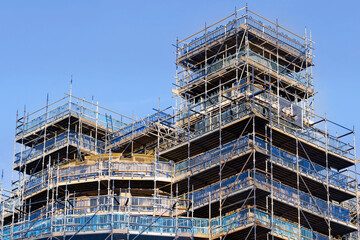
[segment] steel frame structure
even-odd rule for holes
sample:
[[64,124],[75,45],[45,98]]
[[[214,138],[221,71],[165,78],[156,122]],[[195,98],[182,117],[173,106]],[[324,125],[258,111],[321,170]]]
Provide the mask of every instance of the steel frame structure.
[[176,98],[176,108],[154,109],[156,113],[140,119],[130,118],[100,106],[69,94],[54,103],[47,102],[44,108],[28,114],[25,108],[23,115],[16,117],[12,189],[7,191],[1,187],[0,197],[1,207],[1,239],[160,239],[359,239],[359,208],[354,129],[349,129],[314,113],[313,102],[315,94],[312,75],[313,59],[313,42],[306,30],[304,38],[292,32],[244,7],[227,17],[176,43],[176,89],[172,90]]
[[[208,200],[194,209],[194,217],[222,218],[233,211],[251,207],[256,211],[261,210],[268,214],[269,225],[255,221],[252,226],[245,224],[230,234],[230,228],[213,237],[210,229],[210,238],[257,239],[278,239],[282,237],[294,239],[333,238],[344,237],[353,238],[359,226],[357,221],[359,212],[357,174],[355,156],[355,130],[346,128],[314,113],[313,106],[314,90],[312,73],[313,59],[313,42],[305,28],[305,36],[302,37],[292,32],[244,7],[225,18],[182,40],[177,40],[177,65],[176,88],[173,92],[177,98],[176,117],[177,136],[174,140],[163,144],[161,156],[175,161],[175,170],[185,172],[186,178],[175,178],[175,182],[184,195],[198,195],[206,199],[205,191],[209,193]],[[244,187],[243,178],[240,184],[238,178],[250,170],[256,180],[256,173],[263,174],[268,187],[260,186],[255,183],[246,190],[239,188],[236,195],[233,191],[237,184]],[[281,228],[275,223],[280,216],[296,225],[297,229],[290,231]],[[333,184],[334,178],[348,179],[339,184],[345,191],[337,193]],[[344,225],[337,225],[339,217],[333,214],[337,211],[342,211],[347,216]],[[351,206],[351,210],[334,210],[339,206]],[[306,232],[303,228],[311,229],[313,236],[306,236]],[[351,195],[345,194],[348,185],[351,186]],[[337,132],[337,136],[331,135],[330,131]]]

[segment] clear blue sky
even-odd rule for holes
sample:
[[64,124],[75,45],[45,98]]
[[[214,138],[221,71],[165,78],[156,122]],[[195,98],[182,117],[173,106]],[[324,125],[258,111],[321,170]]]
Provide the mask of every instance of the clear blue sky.
[[[45,105],[48,92],[51,102],[63,96],[63,92],[69,92],[70,74],[74,75],[73,92],[76,96],[98,100],[100,104],[126,115],[144,116],[157,106],[158,96],[163,106],[173,105],[170,90],[174,81],[175,69],[174,43],[177,37],[183,38],[203,28],[205,23],[212,23],[232,13],[236,7],[240,8],[245,5],[245,1],[184,0],[180,1],[107,1],[79,0],[75,1],[45,0],[30,1],[2,0],[0,4],[0,30],[1,34],[0,55],[0,72],[2,117],[0,127],[0,167],[5,170],[6,185],[9,186],[13,155],[15,119],[16,110],[22,111],[25,104],[30,112]],[[315,55],[314,82],[318,93],[316,97],[316,109],[318,113],[346,126],[360,130],[358,105],[360,98],[360,84],[357,74],[360,62],[360,48],[356,46],[360,36],[360,16],[358,12],[360,5],[359,1],[269,0],[248,1],[249,8],[272,20],[278,19],[280,24],[298,34],[303,34],[305,26],[311,30],[315,44]]]

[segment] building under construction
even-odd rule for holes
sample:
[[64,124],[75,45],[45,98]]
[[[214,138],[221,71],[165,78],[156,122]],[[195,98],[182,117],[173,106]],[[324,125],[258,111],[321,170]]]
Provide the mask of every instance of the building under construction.
[[32,113],[25,111],[17,116],[15,134],[12,189],[1,189],[1,218],[0,235],[2,240],[19,239],[140,239],[303,239],[359,239],[359,209],[354,130],[342,126],[314,113],[313,106],[314,90],[312,74],[313,60],[311,35],[300,36],[257,14],[244,7],[227,17],[176,43],[176,89],[171,90],[177,99],[175,107],[155,110],[151,115],[138,119],[130,118],[70,94]]

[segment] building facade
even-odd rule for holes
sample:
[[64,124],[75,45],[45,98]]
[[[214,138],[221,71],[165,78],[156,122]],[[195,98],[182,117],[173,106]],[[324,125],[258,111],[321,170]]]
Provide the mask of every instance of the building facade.
[[354,130],[342,126],[314,113],[312,106],[315,93],[312,74],[313,61],[311,36],[300,36],[257,14],[245,7],[216,23],[176,43],[176,89],[171,89],[177,101],[175,108],[159,109],[144,118],[132,119],[71,94],[32,113],[17,114],[12,189],[8,191],[1,189],[1,239],[245,239],[358,239],[359,212]]

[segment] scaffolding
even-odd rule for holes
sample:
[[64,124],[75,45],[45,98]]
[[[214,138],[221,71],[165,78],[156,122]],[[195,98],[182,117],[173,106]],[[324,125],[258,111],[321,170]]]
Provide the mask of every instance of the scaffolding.
[[306,29],[304,38],[292,32],[244,7],[227,17],[176,43],[176,89],[171,89],[177,100],[174,108],[154,109],[154,113],[139,119],[130,118],[70,94],[32,113],[17,114],[16,120],[12,190],[0,188],[1,239],[165,239],[320,239],[359,239],[359,208],[354,129],[347,128],[315,113],[313,107],[315,93],[312,74],[313,60],[313,42]]

